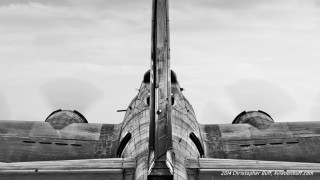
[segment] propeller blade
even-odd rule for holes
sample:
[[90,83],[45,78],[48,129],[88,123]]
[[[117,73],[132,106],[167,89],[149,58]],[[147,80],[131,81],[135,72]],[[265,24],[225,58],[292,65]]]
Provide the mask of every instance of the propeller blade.
[[271,115],[275,115],[275,116],[284,114],[292,111],[296,108],[296,104],[291,96],[282,88],[278,85],[274,83],[265,80],[259,79],[246,79],[237,82],[226,87],[226,91],[233,100],[236,107],[240,112],[246,110],[262,110],[266,112]]
[[320,95],[318,95],[313,104],[311,109],[310,116],[310,121],[319,121],[320,115]]
[[0,119],[3,120],[11,120],[12,116],[11,118],[11,113],[7,100],[4,95],[0,92]]
[[223,124],[227,124],[231,122],[234,118],[235,117],[233,113],[230,112],[228,107],[223,107],[220,105],[212,101],[210,101],[206,103],[204,109],[201,120],[202,118],[204,121],[208,121],[208,123]]
[[83,111],[89,107],[95,101],[101,97],[103,93],[96,86],[89,82],[84,80],[73,78],[56,78],[58,79],[51,80],[44,84],[40,87],[41,92],[50,104],[53,109],[69,109],[74,110]]

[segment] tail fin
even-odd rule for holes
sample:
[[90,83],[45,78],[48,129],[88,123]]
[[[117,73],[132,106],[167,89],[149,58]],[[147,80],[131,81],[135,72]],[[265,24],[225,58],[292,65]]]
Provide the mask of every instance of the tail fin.
[[[150,80],[151,90],[150,94],[151,98],[150,107],[150,123],[149,150],[150,148],[149,157],[149,167],[150,173],[153,166],[157,167],[157,164],[160,164],[168,162],[168,158],[172,162],[171,156],[172,142],[171,117],[171,77],[170,62],[169,29],[169,25],[168,0],[153,0],[152,9],[152,43]],[[173,169],[169,167],[170,171]]]

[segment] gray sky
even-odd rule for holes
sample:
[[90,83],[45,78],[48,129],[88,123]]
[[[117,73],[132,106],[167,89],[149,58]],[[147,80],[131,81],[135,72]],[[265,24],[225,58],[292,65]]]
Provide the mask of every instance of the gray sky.
[[[0,53],[1,57],[0,76],[1,87],[0,92],[0,119],[44,121],[51,112],[59,108],[79,110],[92,123],[120,123],[125,113],[116,113],[117,109],[125,109],[136,94],[142,80],[143,75],[150,65],[151,37],[151,0],[89,0],[0,0]],[[176,71],[181,86],[185,89],[184,94],[192,104],[200,123],[231,123],[235,116],[244,110],[262,110],[268,113],[277,121],[303,121],[318,120],[320,116],[320,88],[318,84],[320,75],[320,2],[315,0],[171,0],[170,4],[171,48],[171,68]]]

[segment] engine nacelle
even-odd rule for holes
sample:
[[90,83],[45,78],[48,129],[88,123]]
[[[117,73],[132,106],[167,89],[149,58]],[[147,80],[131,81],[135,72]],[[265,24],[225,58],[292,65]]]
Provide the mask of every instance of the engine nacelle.
[[246,123],[251,125],[259,129],[265,129],[269,127],[274,121],[269,114],[266,113],[262,111],[258,110],[259,111],[250,111],[248,112],[244,111],[237,116],[233,121],[232,124],[242,124]]
[[45,122],[47,122],[55,129],[62,129],[67,126],[74,123],[88,123],[88,122],[84,116],[82,114],[75,110],[74,111],[68,110],[63,110],[59,109],[59,110],[53,112],[46,118]]

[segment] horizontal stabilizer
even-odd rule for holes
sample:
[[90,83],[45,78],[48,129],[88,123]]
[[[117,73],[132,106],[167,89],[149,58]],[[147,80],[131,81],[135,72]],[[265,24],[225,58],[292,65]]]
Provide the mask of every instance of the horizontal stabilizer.
[[109,158],[105,159],[94,159],[72,160],[50,161],[44,161],[24,162],[4,163],[0,163],[0,173],[13,172],[27,172],[25,171],[32,172],[30,171],[37,172],[53,172],[57,171],[61,172],[66,171],[74,171],[74,172],[78,171],[82,172],[87,171],[105,171],[110,172],[114,170],[116,173],[118,170],[129,169],[134,169],[136,166],[136,162],[135,158]]
[[320,163],[312,163],[294,162],[272,161],[249,160],[230,159],[226,159],[204,158],[186,158],[185,162],[186,168],[196,169],[219,170],[225,169],[234,170],[306,170],[319,171],[320,173]]
[[310,163],[294,162],[272,161],[248,160],[228,159],[202,158],[185,158],[185,165],[187,169],[188,177],[190,179],[195,179],[208,180],[217,179],[232,180],[236,179],[247,180],[259,180],[263,179],[274,180],[284,179],[289,180],[305,180],[310,178],[313,179],[320,179],[320,163]]

